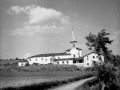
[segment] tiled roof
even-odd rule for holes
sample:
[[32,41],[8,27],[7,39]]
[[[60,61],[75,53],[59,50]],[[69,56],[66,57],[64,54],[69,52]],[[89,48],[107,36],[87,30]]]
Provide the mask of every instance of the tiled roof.
[[55,59],[52,61],[57,61],[70,60],[83,60],[83,58],[81,57],[79,58],[65,58],[59,59]]
[[58,56],[65,55],[69,55],[71,54],[63,53],[51,53],[47,54],[40,54],[29,57],[30,58],[37,57],[41,57],[54,56]]

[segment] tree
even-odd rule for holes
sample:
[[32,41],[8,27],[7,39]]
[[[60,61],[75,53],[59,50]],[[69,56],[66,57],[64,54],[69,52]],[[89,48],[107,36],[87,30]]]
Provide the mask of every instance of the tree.
[[[113,61],[114,62],[113,60],[113,56],[112,51],[108,49],[107,45],[112,43],[113,41],[114,40],[110,40],[108,36],[109,35],[111,34],[105,32],[105,29],[102,30],[97,34],[99,35],[93,35],[91,32],[88,36],[84,37],[87,39],[87,43],[86,44],[89,48],[89,50],[91,50],[97,53],[100,59],[103,64],[100,66],[96,66],[96,71],[97,69],[96,75],[99,80],[99,82],[100,82],[102,86],[101,90],[104,90],[106,87],[108,90],[112,90],[113,89],[112,87],[116,88],[116,90],[117,90],[117,83],[116,85],[117,81],[117,77],[115,71],[116,73],[116,69],[113,67],[115,66],[109,63]],[[101,55],[101,54],[104,55],[105,62],[102,62]],[[115,58],[119,58],[118,56],[116,57],[114,57]]]
[[[108,56],[111,54],[111,50],[108,50],[107,45],[107,44],[111,44],[113,41],[114,40],[110,40],[109,37],[106,37],[111,34],[105,32],[105,29],[104,29],[100,31],[97,36],[92,34],[91,32],[88,36],[84,37],[87,39],[87,43],[86,44],[89,48],[89,50],[91,50],[95,52],[100,56],[100,54],[103,54],[105,57],[106,61],[108,61],[110,57]],[[101,61],[102,61],[101,58],[102,57],[99,57]]]
[[15,60],[19,60],[17,56],[15,59]]

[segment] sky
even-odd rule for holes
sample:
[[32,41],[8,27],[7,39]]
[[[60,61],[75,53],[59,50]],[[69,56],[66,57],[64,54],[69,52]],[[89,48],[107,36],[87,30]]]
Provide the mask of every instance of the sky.
[[115,55],[117,54],[120,55],[120,38],[119,40],[120,34],[120,0],[0,0],[0,57],[1,59],[20,58],[27,58],[27,57],[39,54],[48,53],[59,53],[63,52],[71,47],[70,41],[72,40],[72,25],[74,30],[75,38],[77,41],[77,47],[82,49],[83,51],[83,55],[84,55],[90,52],[85,44],[87,41],[85,38],[90,32],[96,35],[99,32],[103,29],[107,30],[105,31],[109,33],[110,33],[109,38],[115,41],[110,45],[108,45],[109,49],[112,50]]

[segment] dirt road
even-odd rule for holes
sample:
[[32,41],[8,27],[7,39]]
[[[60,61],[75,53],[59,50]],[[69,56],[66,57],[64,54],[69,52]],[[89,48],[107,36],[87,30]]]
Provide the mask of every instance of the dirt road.
[[95,77],[90,77],[92,78],[89,78],[81,80],[68,84],[61,86],[51,89],[49,90],[73,90],[79,86],[81,85],[88,80],[90,80],[94,78]]

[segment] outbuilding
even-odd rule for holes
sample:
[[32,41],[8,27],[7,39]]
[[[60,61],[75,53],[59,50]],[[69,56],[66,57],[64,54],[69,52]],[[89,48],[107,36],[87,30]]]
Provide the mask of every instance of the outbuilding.
[[18,66],[24,66],[28,65],[28,61],[19,61],[18,64]]

